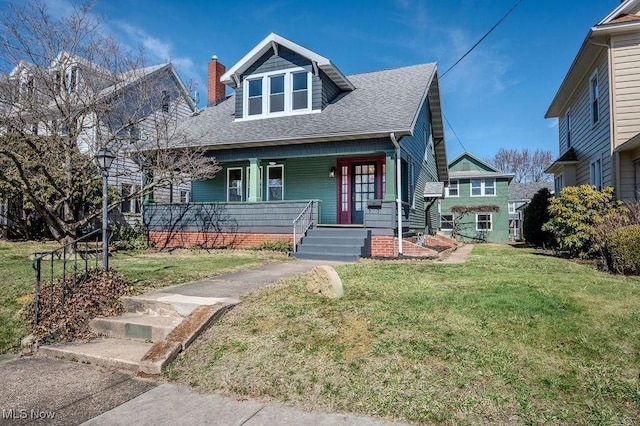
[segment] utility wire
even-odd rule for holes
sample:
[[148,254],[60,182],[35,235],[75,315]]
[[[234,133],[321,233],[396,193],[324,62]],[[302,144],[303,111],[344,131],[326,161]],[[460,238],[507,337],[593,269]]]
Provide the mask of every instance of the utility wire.
[[517,0],[515,4],[507,11],[505,15],[501,18],[465,53],[450,67],[439,77],[442,78],[450,71],[456,66],[469,54],[492,32],[510,15],[521,2],[523,0]]
[[443,111],[442,114],[442,115],[447,124],[456,138],[463,149],[463,151],[467,152],[467,150],[465,146],[463,144],[461,140],[456,133],[454,129],[450,123]]
[[[521,2],[523,0],[517,0],[513,6],[480,38],[474,45],[470,48],[452,65],[440,76],[440,80],[450,71],[456,66],[467,56],[490,34],[510,15]],[[461,140],[456,133],[454,129],[444,113],[442,113],[444,119],[461,146],[465,152],[467,151]]]

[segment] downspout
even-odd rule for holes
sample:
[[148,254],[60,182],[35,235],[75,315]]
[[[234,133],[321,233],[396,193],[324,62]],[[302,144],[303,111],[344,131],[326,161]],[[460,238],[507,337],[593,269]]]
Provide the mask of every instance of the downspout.
[[394,132],[390,133],[390,138],[395,147],[396,151],[396,196],[397,212],[398,234],[398,256],[401,257],[403,253],[403,238],[402,240],[403,232],[402,212],[401,189],[402,189],[401,182],[401,151],[399,143],[397,140]]

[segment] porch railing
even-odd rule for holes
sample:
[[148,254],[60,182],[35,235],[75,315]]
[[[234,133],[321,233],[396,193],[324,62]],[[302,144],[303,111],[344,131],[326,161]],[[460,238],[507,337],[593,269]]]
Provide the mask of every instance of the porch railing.
[[303,210],[293,222],[293,251],[297,252],[298,238],[302,238],[308,229],[313,226],[313,207],[314,201],[312,200],[305,206]]
[[85,277],[90,269],[97,269],[101,263],[102,252],[101,235],[102,229],[97,229],[82,237],[51,251],[34,253],[32,263],[35,273],[34,305],[35,325],[39,323],[42,303],[41,296],[43,288],[50,285],[50,291],[45,292],[52,298],[49,302],[53,304],[53,286],[56,279],[62,280],[66,285],[74,287],[79,283],[78,272],[84,271]]

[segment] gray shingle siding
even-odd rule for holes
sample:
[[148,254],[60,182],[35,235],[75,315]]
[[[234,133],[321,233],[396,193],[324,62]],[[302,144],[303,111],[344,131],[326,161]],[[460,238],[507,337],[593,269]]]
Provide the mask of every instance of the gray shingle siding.
[[[254,231],[258,228],[265,230],[264,224],[268,223],[271,231],[277,233],[287,233],[292,232],[293,221],[307,205],[308,201],[290,202],[250,203],[219,203],[199,204],[195,203],[150,205],[145,208],[144,215],[145,226],[151,231],[194,232],[243,232]],[[313,218],[317,224],[319,204],[315,202],[313,212]]]
[[311,72],[311,62],[306,58],[284,47],[279,46],[277,57],[272,50],[268,51],[241,75],[241,80],[253,74],[258,74],[298,67],[302,67]]
[[380,208],[367,208],[364,215],[365,221],[365,226],[368,228],[385,228],[387,229],[395,227],[396,219],[396,203],[393,201],[383,201]]
[[[342,93],[338,86],[322,71],[320,71],[320,77],[322,89],[322,97],[321,101],[322,103],[321,108],[323,108],[333,101]],[[316,109],[315,102],[314,103],[314,109]]]

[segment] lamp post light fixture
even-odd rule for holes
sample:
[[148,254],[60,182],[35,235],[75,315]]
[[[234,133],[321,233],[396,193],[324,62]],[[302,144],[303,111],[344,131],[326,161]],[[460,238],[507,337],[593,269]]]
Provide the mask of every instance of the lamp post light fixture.
[[101,148],[95,156],[95,162],[102,172],[102,246],[103,270],[106,271],[109,269],[108,264],[108,247],[107,224],[107,210],[108,206],[107,191],[107,187],[108,171],[115,157],[115,155],[107,148]]

